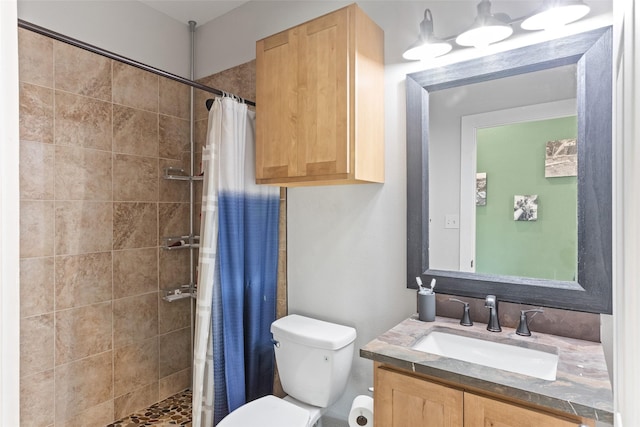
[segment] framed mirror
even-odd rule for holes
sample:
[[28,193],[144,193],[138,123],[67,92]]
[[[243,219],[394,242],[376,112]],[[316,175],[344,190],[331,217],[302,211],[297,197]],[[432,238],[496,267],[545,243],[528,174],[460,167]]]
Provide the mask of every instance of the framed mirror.
[[[437,279],[437,290],[442,293],[481,298],[494,293],[498,300],[597,313],[612,313],[612,198],[611,194],[612,138],[612,50],[611,28],[608,27],[447,66],[406,75],[407,109],[407,287],[415,288],[417,275],[427,284],[433,278]],[[429,156],[435,147],[430,147],[430,98],[437,96],[437,91],[519,76],[544,70],[551,70],[575,66],[575,99],[577,123],[577,267],[577,274],[569,278],[555,279],[446,269],[430,265],[430,250],[439,250],[439,241],[431,241],[429,221],[434,219],[430,214],[430,189]],[[451,221],[464,219],[463,215]],[[439,115],[448,113],[446,109]]]

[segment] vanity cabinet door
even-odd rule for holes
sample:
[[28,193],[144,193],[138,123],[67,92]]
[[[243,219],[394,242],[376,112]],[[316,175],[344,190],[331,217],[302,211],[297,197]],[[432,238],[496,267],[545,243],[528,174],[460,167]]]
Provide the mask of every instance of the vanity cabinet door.
[[[484,397],[469,393],[465,393],[464,402],[464,427],[484,427],[488,426],[497,427],[576,427],[580,426],[582,422],[576,421],[572,421],[549,414]],[[587,423],[583,422],[584,425],[593,425],[591,422]]]
[[386,427],[463,427],[463,391],[447,387],[418,378],[378,367],[375,372],[374,399],[374,425]]
[[256,47],[256,183],[286,186],[365,182],[382,182],[384,178],[384,113],[381,92],[384,88],[384,70],[383,31],[354,4],[258,41]]

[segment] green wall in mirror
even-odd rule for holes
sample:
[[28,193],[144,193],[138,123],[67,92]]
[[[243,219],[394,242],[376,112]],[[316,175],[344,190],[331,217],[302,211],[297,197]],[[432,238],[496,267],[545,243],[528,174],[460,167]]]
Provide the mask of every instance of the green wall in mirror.
[[[577,118],[574,116],[477,129],[477,172],[487,173],[487,186],[486,205],[476,206],[476,273],[484,273],[572,281],[576,281],[577,267],[577,182],[576,176],[545,177],[545,154],[547,141],[577,138]],[[514,221],[514,195],[537,195],[537,217],[535,221]]]

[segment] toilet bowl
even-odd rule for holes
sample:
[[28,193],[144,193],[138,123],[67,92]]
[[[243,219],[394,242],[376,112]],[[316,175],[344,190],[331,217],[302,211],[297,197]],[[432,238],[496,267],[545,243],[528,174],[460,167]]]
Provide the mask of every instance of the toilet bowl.
[[348,380],[352,362],[356,332],[354,328],[297,315],[290,315],[272,322],[271,330],[274,340],[276,361],[283,390],[289,395],[282,399],[271,395],[260,398],[237,408],[219,423],[217,427],[311,427],[315,425],[327,408],[341,396]]
[[273,395],[269,395],[253,401],[242,406],[231,413],[218,424],[218,427],[249,427],[253,426],[268,427],[305,427],[309,426],[309,414],[306,410]]

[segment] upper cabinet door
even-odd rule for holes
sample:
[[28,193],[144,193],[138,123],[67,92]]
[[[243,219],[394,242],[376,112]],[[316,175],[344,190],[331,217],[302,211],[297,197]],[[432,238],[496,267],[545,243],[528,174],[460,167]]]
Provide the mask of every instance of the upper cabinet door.
[[319,176],[349,173],[348,130],[348,38],[348,9],[343,9],[312,21],[302,26],[300,33],[299,53],[300,61],[299,65],[298,96],[299,116],[297,132],[298,138],[298,154],[299,170],[303,176]]
[[258,183],[288,186],[365,182],[382,182],[384,178],[384,140],[383,129],[384,113],[381,96],[384,80],[383,31],[354,4],[256,42],[256,63],[257,81],[256,94],[256,179]]
[[297,157],[298,81],[298,29],[293,29],[262,40],[257,43],[256,62],[256,98],[262,104],[260,108],[256,108],[256,176],[258,183],[262,179],[284,178],[299,175]]

